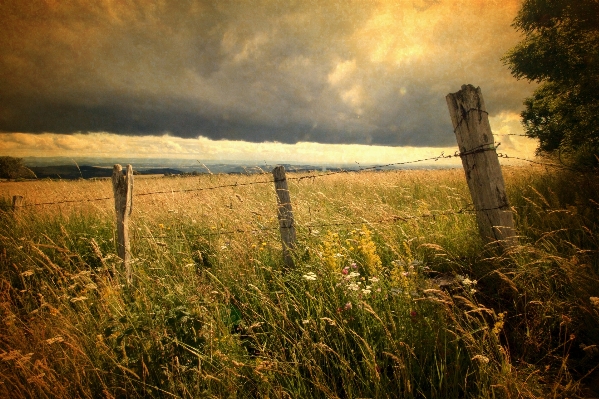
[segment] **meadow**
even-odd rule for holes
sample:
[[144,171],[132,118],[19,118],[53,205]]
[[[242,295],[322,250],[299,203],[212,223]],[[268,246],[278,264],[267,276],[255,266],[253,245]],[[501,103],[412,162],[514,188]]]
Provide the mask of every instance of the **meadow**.
[[[288,181],[298,236],[294,269],[284,268],[278,227],[276,197],[271,174],[136,178],[130,226],[134,283],[128,286],[116,251],[114,203],[112,199],[27,207],[34,203],[112,197],[110,180],[0,182],[0,396],[10,398],[142,398],[577,398],[599,396],[599,182],[596,175],[531,166],[502,168],[519,235],[519,244],[503,252],[479,239],[470,198],[462,170],[416,170],[351,173]],[[10,204],[11,196],[24,195],[26,206],[13,213]],[[236,184],[216,190],[180,191]]]

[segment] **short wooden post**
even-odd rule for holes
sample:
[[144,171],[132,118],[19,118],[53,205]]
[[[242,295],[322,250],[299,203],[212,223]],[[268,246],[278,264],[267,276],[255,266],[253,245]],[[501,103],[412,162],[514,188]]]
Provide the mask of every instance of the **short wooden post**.
[[15,213],[19,211],[23,204],[24,197],[20,195],[14,195],[12,201],[12,209]]
[[294,262],[292,252],[295,248],[296,242],[296,235],[294,223],[292,207],[285,172],[284,166],[279,166],[273,169],[273,173],[275,188],[277,195],[278,213],[278,217],[282,242],[284,262],[287,268],[294,268]]
[[482,238],[488,242],[499,242],[502,247],[508,247],[516,243],[516,233],[514,227],[513,217],[505,190],[505,185],[495,147],[493,137],[480,87],[476,88],[471,85],[463,85],[460,91],[448,94],[446,98],[456,137],[464,170],[476,213],[478,227]]
[[118,255],[123,261],[123,266],[125,270],[128,285],[132,283],[132,272],[130,262],[130,247],[128,226],[128,222],[132,209],[133,175],[132,166],[128,164],[125,176],[120,164],[114,165],[112,179],[115,202],[115,207],[117,219],[117,249]]

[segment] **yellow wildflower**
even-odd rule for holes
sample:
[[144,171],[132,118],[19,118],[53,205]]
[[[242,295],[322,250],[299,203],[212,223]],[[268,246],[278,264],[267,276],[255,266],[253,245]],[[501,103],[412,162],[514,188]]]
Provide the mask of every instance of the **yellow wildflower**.
[[359,244],[358,248],[364,260],[364,266],[370,275],[377,275],[381,272],[382,266],[382,262],[376,251],[376,245],[372,239],[370,231],[364,225],[361,232],[360,231]]

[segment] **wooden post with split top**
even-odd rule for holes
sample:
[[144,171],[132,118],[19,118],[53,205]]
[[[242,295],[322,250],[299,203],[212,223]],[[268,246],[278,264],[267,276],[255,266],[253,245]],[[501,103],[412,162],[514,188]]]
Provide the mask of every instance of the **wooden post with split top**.
[[480,235],[487,242],[498,242],[502,248],[510,247],[517,242],[512,213],[507,198],[504,181],[495,146],[493,137],[480,87],[476,88],[471,85],[463,85],[459,92],[447,94],[446,99],[452,121],[467,182],[474,206]]

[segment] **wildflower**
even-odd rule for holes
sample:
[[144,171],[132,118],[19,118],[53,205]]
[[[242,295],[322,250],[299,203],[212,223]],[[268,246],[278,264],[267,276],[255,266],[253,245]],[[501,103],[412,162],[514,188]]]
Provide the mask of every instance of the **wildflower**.
[[470,280],[469,278],[465,278],[462,280],[462,284],[466,285],[464,286],[476,285],[477,281],[475,280]]
[[346,265],[346,267],[342,269],[341,273],[344,275],[347,275],[349,273],[349,269]]
[[508,312],[501,312],[503,313],[499,313],[498,318],[492,330],[493,333],[497,335],[503,329],[504,323],[504,318],[507,313]]
[[308,273],[303,275],[302,277],[307,280],[310,281],[315,281],[317,278],[316,274],[313,272],[308,272]]
[[597,308],[599,309],[599,298],[597,297],[590,297],[589,299],[592,305]]
[[472,288],[470,291],[471,294],[474,294],[478,291],[476,289]]
[[161,223],[157,226],[161,229],[164,229],[165,228],[164,224]]
[[380,281],[380,279],[376,277],[372,277],[368,280],[372,283],[376,283]]
[[360,232],[359,245],[358,247],[363,257],[364,261],[364,265],[369,272],[374,274],[379,271],[382,267],[382,262],[376,251],[376,246],[373,240],[372,240],[370,231],[364,226]]
[[344,310],[349,310],[353,308],[351,307],[353,307],[351,302],[347,302],[344,307]]
[[353,263],[350,264],[352,265],[350,265],[352,269],[357,269],[358,267],[354,261]]
[[340,253],[342,249],[339,240],[338,235],[328,232],[323,242],[321,247],[322,257],[324,264],[330,271],[337,271],[340,266],[340,259],[342,258],[342,254]]
[[371,293],[371,290],[366,288],[367,289],[362,289],[362,293],[365,295],[367,295]]
[[476,355],[470,360],[475,361],[485,364],[489,363],[489,358],[483,355]]
[[410,315],[413,319],[414,318],[418,315],[416,311],[412,310],[411,312],[410,310]]
[[350,278],[359,277],[360,275],[360,273],[356,272],[351,272],[348,277]]
[[359,289],[359,285],[354,283],[350,283],[348,286],[348,290],[349,289],[353,291],[357,291]]
[[304,319],[306,320],[302,320],[302,324],[307,324],[311,321],[308,319]]

